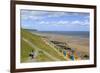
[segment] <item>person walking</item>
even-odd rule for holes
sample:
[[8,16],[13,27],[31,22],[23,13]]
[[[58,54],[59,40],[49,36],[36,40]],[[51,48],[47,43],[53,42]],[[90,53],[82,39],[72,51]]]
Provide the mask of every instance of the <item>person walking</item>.
[[29,55],[31,58],[32,59],[34,59],[34,51],[32,50]]

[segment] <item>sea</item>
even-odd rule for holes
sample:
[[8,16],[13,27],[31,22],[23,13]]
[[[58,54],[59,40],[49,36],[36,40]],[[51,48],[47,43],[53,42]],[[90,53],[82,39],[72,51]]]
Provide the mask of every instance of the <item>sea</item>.
[[82,37],[89,38],[89,33],[90,35],[89,31],[36,31],[28,30],[32,33],[36,33],[45,34],[53,34],[60,35],[71,36],[75,37],[74,36],[78,37]]

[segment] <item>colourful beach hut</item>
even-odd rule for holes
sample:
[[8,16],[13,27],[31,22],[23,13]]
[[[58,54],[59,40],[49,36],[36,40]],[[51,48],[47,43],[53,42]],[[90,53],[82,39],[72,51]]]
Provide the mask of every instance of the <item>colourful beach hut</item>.
[[63,52],[64,57],[65,55],[66,57],[66,53],[67,53],[65,49]]

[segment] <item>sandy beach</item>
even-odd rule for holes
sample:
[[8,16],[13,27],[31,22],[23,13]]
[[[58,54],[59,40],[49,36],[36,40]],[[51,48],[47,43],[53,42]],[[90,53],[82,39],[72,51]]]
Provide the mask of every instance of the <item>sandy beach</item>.
[[43,33],[34,33],[38,35],[39,35],[48,40],[51,41],[53,40],[54,41],[64,42],[68,44],[70,48],[75,48],[75,51],[80,53],[82,59],[85,59],[83,58],[86,54],[89,58],[89,38],[83,37],[72,36],[66,35],[53,34]]

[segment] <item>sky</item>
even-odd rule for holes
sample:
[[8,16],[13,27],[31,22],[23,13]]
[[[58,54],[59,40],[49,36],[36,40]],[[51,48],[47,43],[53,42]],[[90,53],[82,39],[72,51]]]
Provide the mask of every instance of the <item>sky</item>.
[[21,22],[21,28],[28,29],[35,29],[39,31],[89,31],[90,23],[90,14],[88,13],[84,13],[80,12],[82,13],[76,12],[69,12],[53,11],[47,11],[31,10],[20,10]]

